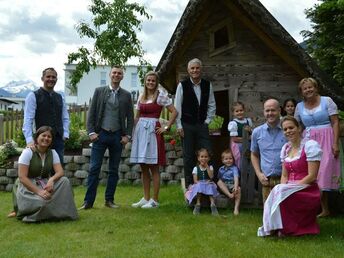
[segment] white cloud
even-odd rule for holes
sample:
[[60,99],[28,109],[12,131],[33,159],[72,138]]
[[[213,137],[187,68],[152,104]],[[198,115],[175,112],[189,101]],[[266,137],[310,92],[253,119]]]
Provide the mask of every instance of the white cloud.
[[[58,90],[62,90],[64,86],[64,64],[67,60],[67,54],[75,50],[82,45],[90,43],[87,39],[80,39],[75,29],[75,25],[82,19],[91,19],[87,9],[92,0],[29,0],[16,0],[12,1],[0,1],[0,87],[12,80],[29,79],[40,85],[41,71],[46,67],[55,67],[59,73]],[[146,57],[152,64],[157,64],[189,0],[139,0],[138,2],[145,5],[148,12],[152,15],[152,19],[143,23],[143,29],[138,35],[143,44],[143,48],[147,51]],[[260,0],[264,5],[297,41],[303,41],[299,34],[300,30],[309,29],[309,23],[305,18],[304,9],[312,7],[316,0]]]

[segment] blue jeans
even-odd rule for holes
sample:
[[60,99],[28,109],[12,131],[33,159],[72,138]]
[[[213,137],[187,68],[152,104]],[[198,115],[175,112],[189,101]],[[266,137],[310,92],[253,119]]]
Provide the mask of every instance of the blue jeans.
[[99,176],[104,154],[107,148],[109,151],[109,162],[108,164],[109,168],[108,177],[105,195],[105,201],[114,201],[114,196],[118,180],[118,171],[121,155],[122,150],[121,137],[121,131],[119,130],[115,132],[109,132],[101,130],[99,134],[98,139],[92,145],[90,161],[90,169],[88,177],[88,186],[84,201],[91,205],[94,203],[96,196],[97,188],[99,181]]

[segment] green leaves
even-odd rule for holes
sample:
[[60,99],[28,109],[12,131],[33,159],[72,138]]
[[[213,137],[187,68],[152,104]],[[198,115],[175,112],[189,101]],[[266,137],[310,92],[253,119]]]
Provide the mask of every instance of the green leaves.
[[307,42],[307,50],[318,62],[322,69],[338,81],[341,86],[344,87],[344,0],[323,0],[322,3],[315,5],[311,8],[305,11],[307,17],[313,23],[312,27],[313,31],[302,31],[301,33]]
[[137,57],[140,63],[148,63],[143,59],[144,52],[142,48],[141,43],[137,37],[137,32],[141,30],[142,19],[150,19],[151,17],[145,10],[144,6],[134,3],[130,3],[126,0],[114,0],[109,2],[102,0],[92,0],[92,4],[89,9],[93,16],[91,25],[85,22],[81,22],[75,27],[81,39],[85,37],[95,40],[93,49],[89,49],[83,46],[79,48],[77,52],[70,53],[68,56],[68,63],[77,63],[75,71],[71,74],[70,81],[70,90],[76,89],[76,85],[81,79],[84,73],[88,73],[91,67],[95,68],[97,64],[114,65],[124,65],[131,57]]

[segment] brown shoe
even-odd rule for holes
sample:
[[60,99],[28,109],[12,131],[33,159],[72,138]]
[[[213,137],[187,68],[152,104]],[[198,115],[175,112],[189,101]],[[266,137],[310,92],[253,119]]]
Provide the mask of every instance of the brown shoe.
[[106,207],[114,209],[118,208],[120,207],[111,201],[106,201],[105,204]]

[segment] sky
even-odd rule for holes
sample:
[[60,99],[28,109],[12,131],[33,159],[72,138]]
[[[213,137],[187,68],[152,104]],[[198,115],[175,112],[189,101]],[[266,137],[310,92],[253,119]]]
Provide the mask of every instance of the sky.
[[[41,71],[47,67],[55,67],[58,73],[58,82],[55,90],[64,90],[64,65],[67,61],[68,53],[75,51],[81,46],[89,46],[92,42],[86,39],[80,39],[75,29],[75,25],[81,21],[90,21],[91,16],[88,10],[91,0],[29,0],[0,0],[0,87],[4,86],[11,81],[32,80],[39,86],[41,85]],[[158,63],[169,40],[189,0],[135,0],[145,6],[152,19],[143,22],[142,30],[139,34],[139,38],[142,42],[143,48],[146,52],[146,59],[154,65]],[[304,41],[299,31],[311,29],[309,20],[305,17],[304,10],[313,6],[318,1],[314,0],[259,0],[294,38],[298,42]]]

